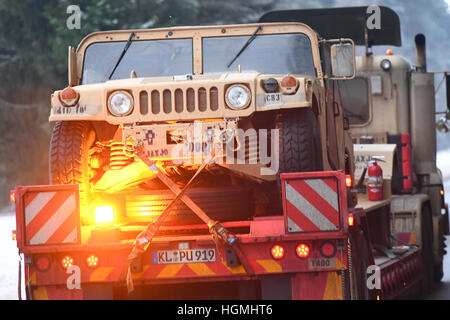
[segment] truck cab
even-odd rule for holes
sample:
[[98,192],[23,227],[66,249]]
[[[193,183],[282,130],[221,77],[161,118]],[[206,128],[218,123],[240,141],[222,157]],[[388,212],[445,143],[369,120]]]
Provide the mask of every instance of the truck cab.
[[[378,162],[383,171],[383,199],[390,201],[390,228],[393,235],[411,243],[429,242],[433,249],[432,257],[424,257],[426,261],[432,260],[436,280],[442,277],[442,257],[445,253],[444,235],[449,235],[448,209],[443,197],[443,185],[442,174],[436,166],[436,142],[434,73],[427,72],[425,37],[422,33],[415,36],[415,60],[414,66],[404,58],[389,50],[383,55],[373,55],[372,46],[401,46],[400,20],[397,14],[389,8],[376,5],[381,21],[381,28],[369,29],[367,22],[371,12],[367,7],[359,7],[279,11],[268,12],[259,20],[263,22],[294,21],[307,23],[323,37],[348,37],[353,39],[356,45],[365,48],[365,54],[356,57],[356,75],[354,79],[338,82],[346,120],[354,145],[355,181],[360,182],[357,197],[359,205],[369,210],[378,204],[368,201],[362,184],[367,184],[366,170],[374,157],[382,159]],[[410,223],[415,223],[415,229],[404,225],[409,218]],[[341,26],[336,29],[328,26],[337,24]],[[423,232],[423,224],[429,225]]]

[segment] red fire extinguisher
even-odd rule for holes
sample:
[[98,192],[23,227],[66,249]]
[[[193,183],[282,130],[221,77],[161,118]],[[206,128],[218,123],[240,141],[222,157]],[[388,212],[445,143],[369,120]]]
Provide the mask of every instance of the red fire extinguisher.
[[383,176],[382,169],[377,163],[375,159],[370,167],[369,166],[368,173],[368,199],[372,201],[378,201],[383,199]]

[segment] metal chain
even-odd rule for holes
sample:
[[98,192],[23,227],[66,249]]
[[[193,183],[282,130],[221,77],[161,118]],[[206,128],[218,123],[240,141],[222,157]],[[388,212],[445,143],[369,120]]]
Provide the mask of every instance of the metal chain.
[[356,295],[354,288],[354,283],[352,275],[353,275],[353,266],[352,262],[353,258],[352,249],[352,243],[350,240],[350,236],[347,241],[348,241],[348,268],[349,272],[350,292],[350,300],[354,300]]
[[19,260],[18,281],[18,300],[22,300],[22,286],[21,288],[22,280],[22,258],[19,252]]
[[344,297],[344,293],[346,292],[345,287],[346,289],[345,276],[344,259],[344,252],[343,254],[344,249],[341,249],[341,281],[342,293],[342,297]]

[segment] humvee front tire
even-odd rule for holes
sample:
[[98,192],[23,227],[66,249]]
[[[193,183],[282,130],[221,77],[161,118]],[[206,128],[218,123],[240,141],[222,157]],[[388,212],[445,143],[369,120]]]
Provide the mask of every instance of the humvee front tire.
[[[88,122],[80,121],[64,121],[60,122],[56,122],[53,128],[50,144],[49,171],[51,184],[79,184],[79,198],[81,213],[85,212],[88,205],[90,196],[89,155],[89,150],[95,140],[95,132]],[[82,221],[86,223],[86,218],[82,214]]]
[[316,117],[310,108],[290,110],[282,114],[276,119],[275,128],[279,130],[279,161],[278,180],[281,192],[281,185],[279,177],[280,173],[296,172],[319,171],[323,170],[320,136]]

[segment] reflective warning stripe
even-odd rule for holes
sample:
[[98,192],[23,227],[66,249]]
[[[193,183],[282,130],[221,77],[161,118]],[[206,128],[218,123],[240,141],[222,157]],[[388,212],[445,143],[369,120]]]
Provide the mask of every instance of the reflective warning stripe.
[[47,290],[45,286],[39,286],[33,290],[33,300],[49,300],[48,293],[47,295]]
[[215,272],[210,269],[205,263],[191,263],[187,264],[187,266],[198,275],[215,275]]
[[282,268],[280,264],[275,261],[271,259],[265,259],[263,260],[256,260],[257,263],[267,272],[273,273],[274,272],[282,272]]
[[94,282],[97,281],[104,281],[111,273],[114,269],[114,267],[99,267],[92,272],[89,278],[89,280]]
[[341,275],[339,273],[335,272],[328,272],[323,298],[323,300],[342,300],[343,296]]
[[233,267],[229,267],[226,263],[225,261],[222,261],[223,266],[232,273],[235,274],[245,274],[246,272],[243,266],[244,265],[241,265]]
[[78,241],[78,231],[79,219],[77,212],[76,196],[74,192],[66,191],[57,191],[55,192],[38,192],[40,193],[31,192],[25,195],[25,231],[27,243],[31,245],[43,244],[66,243],[73,243]]
[[339,226],[339,206],[336,180],[327,178],[325,179],[302,179],[285,181],[285,188],[286,210],[287,211],[286,220],[289,232],[320,231],[328,231],[337,230]]
[[164,267],[161,271],[156,277],[159,278],[172,277],[176,276],[176,275],[184,265],[184,264],[180,263],[182,264],[171,264]]

